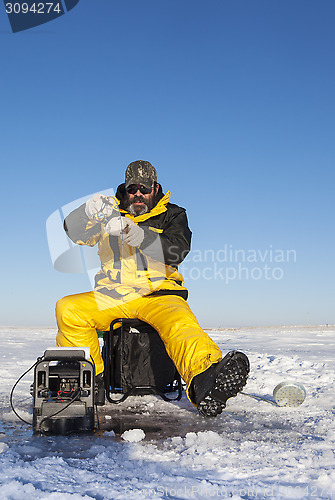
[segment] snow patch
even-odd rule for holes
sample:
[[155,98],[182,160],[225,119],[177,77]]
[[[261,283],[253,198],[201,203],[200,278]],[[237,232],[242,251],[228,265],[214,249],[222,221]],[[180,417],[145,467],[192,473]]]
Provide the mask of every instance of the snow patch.
[[9,447],[8,446],[6,443],[0,443],[0,453],[2,453],[8,450]]
[[111,431],[106,431],[102,434],[106,437],[106,436],[109,437],[115,437],[115,433],[112,429]]
[[128,442],[132,442],[134,443],[142,441],[145,437],[145,434],[143,430],[141,429],[132,429],[124,432],[121,436],[122,439]]

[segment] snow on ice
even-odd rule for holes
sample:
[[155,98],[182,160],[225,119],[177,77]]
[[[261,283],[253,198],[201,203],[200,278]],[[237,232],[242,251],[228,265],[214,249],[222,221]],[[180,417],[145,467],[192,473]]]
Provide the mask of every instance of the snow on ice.
[[[251,372],[245,393],[263,396],[271,402],[273,388],[282,381],[294,380],[304,385],[308,394],[303,404],[297,408],[279,407],[241,394],[229,400],[225,411],[217,419],[206,419],[200,416],[184,395],[180,402],[168,403],[154,396],[132,397],[117,406],[109,404],[99,410],[100,429],[92,434],[77,436],[33,436],[31,426],[20,422],[10,409],[9,396],[11,388],[20,375],[33,364],[46,348],[54,345],[55,329],[0,328],[0,339],[2,362],[0,366],[1,387],[0,392],[0,498],[15,500],[29,499],[68,500],[82,499],[207,498],[260,499],[265,498],[300,499],[335,499],[335,399],[334,390],[335,368],[335,326],[316,327],[290,327],[246,328],[208,332],[224,351],[238,348],[250,357]],[[16,409],[26,421],[32,420],[32,400],[29,389],[34,376],[30,371],[17,386],[14,399]]]
[[126,431],[121,435],[122,440],[123,439],[129,442],[137,442],[141,441],[145,438],[145,434],[143,430],[141,429],[131,429]]

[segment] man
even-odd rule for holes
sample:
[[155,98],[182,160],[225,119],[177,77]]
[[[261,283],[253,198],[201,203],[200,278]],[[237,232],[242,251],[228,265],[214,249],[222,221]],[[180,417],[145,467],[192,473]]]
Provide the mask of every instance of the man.
[[[93,246],[98,243],[101,268],[95,278],[95,287],[93,291],[65,297],[57,302],[56,313],[58,327],[57,346],[89,346],[94,363],[98,382],[102,388],[103,363],[96,330],[107,330],[114,319],[122,317],[140,319],[154,327],[164,342],[167,352],[187,386],[188,397],[203,416],[216,416],[225,408],[227,399],[236,395],[245,385],[249,371],[248,358],[242,353],[233,350],[223,358],[220,349],[200,327],[186,301],[188,293],[177,267],[190,251],[191,233],[188,224],[185,209],[169,202],[170,192],[164,194],[158,182],[155,168],[147,161],[139,160],[128,165],[125,176],[125,183],[119,186],[115,198],[95,195],[65,218],[64,226],[68,235],[75,243]],[[104,404],[104,397],[99,392],[98,403]]]

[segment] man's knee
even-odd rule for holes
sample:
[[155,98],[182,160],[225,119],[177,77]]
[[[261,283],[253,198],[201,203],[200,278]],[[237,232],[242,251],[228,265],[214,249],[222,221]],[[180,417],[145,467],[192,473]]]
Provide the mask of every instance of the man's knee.
[[[63,325],[71,325],[76,324],[81,321],[80,309],[71,296],[65,296],[57,301],[56,306],[56,318],[58,326]],[[81,319],[85,322],[85,317]]]
[[63,297],[56,302],[56,306],[55,308],[57,321],[59,319],[63,319],[63,318],[68,310],[70,305],[70,300],[69,302],[68,297]]
[[60,299],[56,302],[56,304],[55,308],[56,314],[61,314],[61,309],[62,311],[63,304],[65,301],[65,297],[64,297]]

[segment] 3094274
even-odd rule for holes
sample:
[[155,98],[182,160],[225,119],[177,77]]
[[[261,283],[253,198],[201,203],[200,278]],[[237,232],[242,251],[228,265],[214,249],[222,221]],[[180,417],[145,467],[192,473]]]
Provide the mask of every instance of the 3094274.
[[13,2],[9,2],[5,4],[7,14],[45,14],[56,13],[60,14],[62,11],[62,7],[60,2],[37,2],[30,5],[26,2],[20,3],[16,2],[12,3]]

